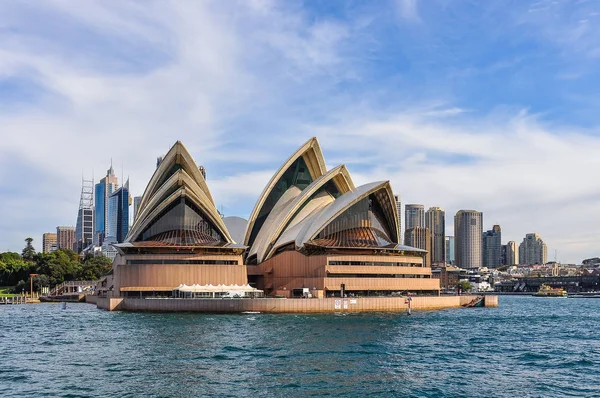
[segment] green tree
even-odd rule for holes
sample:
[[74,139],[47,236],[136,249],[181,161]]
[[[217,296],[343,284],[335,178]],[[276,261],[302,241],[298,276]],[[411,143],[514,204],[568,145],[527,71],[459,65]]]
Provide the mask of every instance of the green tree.
[[473,287],[470,282],[466,281],[461,281],[457,283],[457,287],[461,289],[462,292],[470,291]]
[[22,256],[21,254],[22,259],[29,262],[33,262],[35,258],[36,254],[36,252],[32,244],[33,238],[29,237],[25,239],[26,245],[22,252]]
[[90,254],[91,255],[86,256],[83,262],[78,278],[80,280],[97,280],[102,276],[110,272],[112,267],[112,262],[107,257],[103,255],[99,255],[95,256]]
[[19,280],[25,280],[29,278],[29,273],[35,270],[35,264],[25,262],[18,253],[10,252],[6,252],[1,254],[0,255],[0,261],[3,265],[0,269],[0,286],[13,286],[18,283]]

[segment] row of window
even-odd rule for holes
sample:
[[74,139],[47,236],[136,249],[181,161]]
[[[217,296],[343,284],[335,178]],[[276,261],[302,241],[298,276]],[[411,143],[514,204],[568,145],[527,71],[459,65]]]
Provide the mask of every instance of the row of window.
[[424,275],[402,274],[328,274],[327,277],[334,278],[420,278],[430,278],[430,275]]
[[366,266],[392,266],[415,267],[423,267],[423,264],[415,263],[390,262],[379,262],[357,261],[329,261],[327,265],[343,265]]
[[234,260],[182,260],[160,259],[150,259],[148,260],[127,260],[127,265],[150,264],[191,264],[214,265],[238,265],[238,261]]

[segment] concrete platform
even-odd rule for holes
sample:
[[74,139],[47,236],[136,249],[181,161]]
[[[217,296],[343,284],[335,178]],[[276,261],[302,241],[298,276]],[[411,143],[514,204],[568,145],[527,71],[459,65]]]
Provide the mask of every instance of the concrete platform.
[[[110,311],[128,311],[139,312],[143,311],[158,312],[191,312],[224,313],[256,312],[267,313],[324,313],[347,312],[391,312],[406,311],[408,307],[405,297],[380,297],[305,299],[287,299],[271,298],[249,299],[170,299],[148,298],[144,299],[134,298],[102,298],[94,296],[87,296],[87,303],[96,304],[98,308]],[[458,308],[470,302],[477,296],[470,295],[462,296],[419,296],[412,297],[411,310],[433,310],[449,308]],[[498,307],[498,296],[486,296],[484,307]]]

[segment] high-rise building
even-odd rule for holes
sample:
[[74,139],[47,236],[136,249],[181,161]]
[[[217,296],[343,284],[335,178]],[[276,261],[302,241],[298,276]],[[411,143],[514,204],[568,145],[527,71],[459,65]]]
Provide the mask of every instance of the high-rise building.
[[537,233],[528,233],[519,246],[519,264],[525,265],[532,264],[545,264],[547,261],[547,246]]
[[501,233],[501,229],[499,225],[494,225],[492,229],[487,231],[483,233],[483,266],[490,268],[498,268],[502,263],[502,254]]
[[133,198],[133,220],[135,221],[137,214],[138,209],[141,202],[142,198],[141,196],[137,196]]
[[431,236],[431,260],[432,264],[441,263],[445,263],[445,212],[439,207],[430,207],[425,215],[425,227],[429,229]]
[[401,216],[402,212],[401,205],[401,198],[399,194],[395,194],[394,197],[398,215],[398,226],[400,235],[399,237],[399,241],[402,241],[402,227]]
[[205,180],[206,180],[206,168],[204,166],[200,165],[199,168],[200,172]]
[[93,243],[94,219],[93,193],[94,185],[92,180],[82,180],[82,188],[76,226],[75,229],[75,243],[72,249],[78,253],[79,253]]
[[418,227],[414,227],[405,231],[405,245],[422,249],[427,251],[424,263],[426,267],[431,267],[431,236],[430,232],[428,228]]
[[424,212],[424,206],[419,204],[405,204],[405,230],[407,230],[415,227],[419,227],[423,228],[425,227]]
[[129,181],[127,181],[124,186],[112,193],[108,199],[108,212],[109,216],[108,220],[107,237],[111,237],[118,243],[122,243],[126,238],[129,228]]
[[45,233],[44,232],[42,241],[43,243],[43,253],[49,253],[54,250],[52,250],[53,246],[56,248],[57,244],[57,234],[55,233]]
[[69,226],[59,226],[56,228],[57,242],[57,249],[66,249],[73,250],[75,242],[75,227]]
[[108,208],[108,199],[113,192],[117,190],[118,186],[118,179],[115,175],[112,163],[110,167],[107,171],[107,175],[103,178],[95,186],[94,235],[94,245],[98,246],[102,246],[103,239],[107,236],[108,222],[109,215]]
[[519,252],[516,241],[510,241],[506,243],[505,260],[505,265],[515,265],[519,264]]
[[446,236],[445,239],[446,261],[447,264],[451,264],[451,265],[455,263],[455,245],[454,236]]
[[461,268],[470,269],[476,269],[481,267],[483,255],[482,251],[483,217],[483,213],[473,210],[459,210],[454,217],[455,258],[456,265]]

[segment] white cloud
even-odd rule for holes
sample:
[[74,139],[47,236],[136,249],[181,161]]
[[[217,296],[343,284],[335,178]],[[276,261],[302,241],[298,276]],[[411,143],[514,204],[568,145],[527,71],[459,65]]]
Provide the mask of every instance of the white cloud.
[[[166,153],[172,143],[181,139],[199,162],[208,168],[208,183],[218,205],[227,213],[247,217],[263,187],[280,164],[310,136],[318,136],[330,167],[346,162],[357,184],[388,178],[405,201],[445,207],[449,233],[454,213],[462,207],[484,211],[485,227],[500,222],[505,238],[520,241],[526,232],[539,232],[562,260],[575,261],[594,255],[599,234],[588,215],[600,213],[600,191],[591,171],[599,169],[600,140],[586,131],[544,122],[542,117],[503,106],[483,116],[464,105],[436,98],[425,103],[412,102],[413,94],[400,92],[383,108],[375,90],[357,93],[346,89],[343,82],[366,80],[360,62],[378,41],[369,37],[373,19],[368,16],[347,20],[325,16],[315,19],[298,5],[260,0],[232,4],[225,2],[86,3],[78,8],[67,2],[46,3],[34,9],[22,4],[10,8],[0,4],[3,25],[21,29],[0,31],[0,79],[24,79],[36,88],[33,100],[11,102],[10,108],[0,108],[0,251],[21,248],[23,238],[30,234],[41,244],[41,233],[53,230],[57,224],[74,224],[82,176],[100,178],[113,158],[117,174],[130,175],[132,195],[141,194],[154,169],[154,157]],[[397,3],[403,18],[420,21],[417,1],[402,1]],[[52,20],[63,21],[65,28],[43,25]],[[500,64],[485,72],[491,74],[506,67]],[[77,33],[89,35],[78,40]]]

